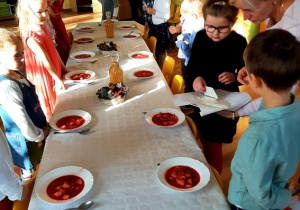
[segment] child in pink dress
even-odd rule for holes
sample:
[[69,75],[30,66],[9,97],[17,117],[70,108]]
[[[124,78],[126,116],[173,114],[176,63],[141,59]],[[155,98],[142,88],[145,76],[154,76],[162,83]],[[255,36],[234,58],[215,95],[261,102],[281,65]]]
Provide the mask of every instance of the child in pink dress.
[[56,50],[51,38],[46,27],[49,15],[48,10],[47,0],[18,0],[17,13],[19,21],[19,26],[24,44],[24,53],[27,77],[36,87],[36,91],[40,101],[43,110],[48,120],[51,118],[55,108],[56,100],[56,90],[64,89],[64,85],[62,79],[63,73],[68,72],[59,55]]

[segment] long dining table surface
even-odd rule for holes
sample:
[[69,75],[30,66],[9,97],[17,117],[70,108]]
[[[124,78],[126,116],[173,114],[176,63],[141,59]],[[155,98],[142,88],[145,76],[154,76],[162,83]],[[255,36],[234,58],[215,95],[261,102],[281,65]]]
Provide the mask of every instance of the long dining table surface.
[[[95,30],[87,35],[95,36],[94,42],[81,44],[74,42],[70,53],[81,51],[91,51],[95,53],[96,62],[86,62],[76,63],[71,57],[67,63],[67,67],[70,71],[75,70],[90,70],[96,73],[94,85],[82,84],[70,86],[66,85],[66,90],[59,92],[57,103],[54,115],[60,112],[70,110],[83,110],[91,114],[90,131],[86,135],[74,134],[54,134],[53,128],[47,139],[43,157],[38,171],[36,183],[48,172],[54,169],[65,166],[77,166],[85,168],[92,173],[94,181],[92,188],[85,196],[71,203],[59,204],[52,204],[41,201],[37,196],[34,188],[29,206],[31,210],[56,209],[64,209],[78,206],[83,202],[90,200],[94,201],[94,205],[89,209],[136,210],[172,210],[181,209],[188,210],[197,209],[224,210],[229,209],[225,196],[212,173],[208,184],[203,188],[194,192],[177,192],[163,186],[156,177],[157,164],[174,157],[189,157],[200,161],[210,168],[186,121],[176,127],[168,128],[155,127],[149,124],[145,119],[144,113],[156,108],[172,108],[181,110],[173,104],[173,95],[163,76],[159,67],[154,59],[130,59],[127,54],[136,51],[150,51],[142,37],[131,40],[124,40],[121,35],[133,31],[138,33],[140,25],[132,21],[120,21],[115,23],[114,38],[106,38],[104,25],[96,22],[80,24],[86,26],[93,26]],[[112,62],[110,56],[100,54],[96,44],[105,41],[112,41],[116,44],[120,56],[119,63],[124,72],[124,83],[129,87],[129,91],[124,102],[114,106],[108,106],[100,102],[96,94],[97,90],[109,83],[108,71]],[[157,73],[152,79],[140,80],[131,77],[133,70],[146,68],[156,69]],[[119,24],[133,24],[137,26],[130,30],[120,30]],[[74,39],[84,33],[74,30]]]

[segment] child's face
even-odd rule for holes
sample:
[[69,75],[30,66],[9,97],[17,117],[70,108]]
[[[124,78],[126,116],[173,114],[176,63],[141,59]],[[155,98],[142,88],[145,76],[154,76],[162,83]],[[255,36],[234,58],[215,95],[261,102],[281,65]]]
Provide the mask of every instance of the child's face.
[[30,21],[32,21],[36,24],[41,25],[45,25],[47,20],[49,16],[48,11],[48,6],[47,1],[41,0],[35,0],[30,4],[31,14]]
[[5,51],[4,51],[0,53],[1,55],[0,61],[1,67],[7,70],[23,70],[24,66],[24,49],[22,41],[21,40],[16,43],[11,42],[7,42],[6,46],[5,47]]
[[205,29],[208,37],[212,39],[213,41],[218,42],[224,39],[231,33],[231,29],[232,23],[227,20],[226,18],[220,17],[216,17],[209,15],[208,14],[205,20]]

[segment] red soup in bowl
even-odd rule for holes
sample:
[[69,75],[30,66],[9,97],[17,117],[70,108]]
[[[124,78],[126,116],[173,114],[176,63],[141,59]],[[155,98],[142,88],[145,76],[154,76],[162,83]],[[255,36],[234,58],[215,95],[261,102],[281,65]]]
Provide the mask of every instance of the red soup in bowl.
[[83,117],[75,115],[70,115],[72,116],[67,116],[60,119],[56,122],[56,126],[61,129],[66,130],[76,129],[77,128],[81,126],[85,123],[85,119]]
[[163,113],[164,112],[161,112],[157,114],[152,117],[152,122],[157,125],[162,126],[171,126],[175,124],[179,121],[179,119],[175,114],[167,112]]
[[84,181],[81,177],[73,175],[66,175],[57,178],[52,181],[47,187],[46,191],[48,196],[53,199],[58,200],[67,200],[72,198],[78,195],[83,189],[85,185]]
[[200,174],[194,169],[188,166],[177,165],[179,166],[174,166],[168,169],[165,174],[165,180],[172,186],[177,188],[184,189],[191,188],[197,185],[200,181]]

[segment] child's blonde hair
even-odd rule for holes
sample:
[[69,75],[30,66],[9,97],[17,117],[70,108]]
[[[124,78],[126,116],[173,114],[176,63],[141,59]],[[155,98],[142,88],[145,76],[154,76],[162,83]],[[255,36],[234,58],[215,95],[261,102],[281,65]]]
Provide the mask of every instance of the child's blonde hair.
[[181,5],[180,12],[182,14],[196,14],[199,16],[197,17],[202,17],[202,7],[203,5],[201,1],[199,0],[184,0]]
[[0,28],[0,51],[5,51],[8,43],[17,43],[22,40],[19,34],[16,33],[12,31],[8,30],[4,28]]
[[27,27],[32,23],[29,22],[29,18],[30,14],[34,14],[34,13],[30,7],[30,5],[33,1],[37,2],[48,1],[46,0],[18,0],[16,12],[17,19],[19,20],[19,27],[21,35],[23,35],[26,31]]

